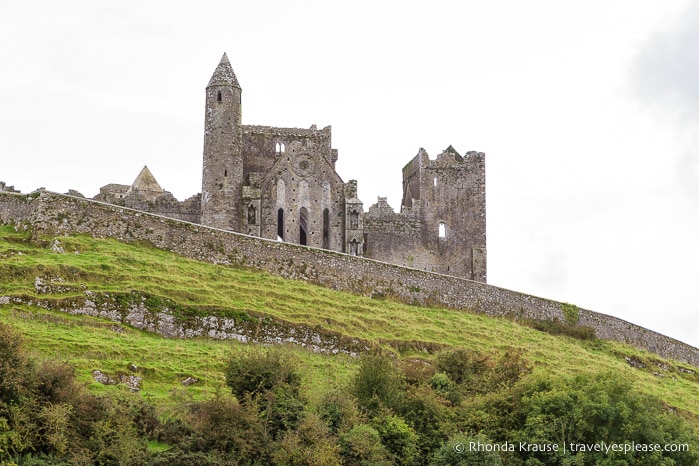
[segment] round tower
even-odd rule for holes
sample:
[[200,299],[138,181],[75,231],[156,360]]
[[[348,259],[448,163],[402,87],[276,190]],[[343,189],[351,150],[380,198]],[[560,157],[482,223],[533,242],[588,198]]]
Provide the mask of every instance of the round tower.
[[224,53],[206,88],[205,129],[203,158],[201,223],[205,225],[228,230],[240,231],[241,208],[240,203],[243,177],[241,108],[241,95],[242,91],[226,54]]

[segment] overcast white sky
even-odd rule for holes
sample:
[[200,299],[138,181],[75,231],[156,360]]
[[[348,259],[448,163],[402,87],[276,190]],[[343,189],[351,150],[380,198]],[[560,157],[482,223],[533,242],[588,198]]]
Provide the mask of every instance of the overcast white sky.
[[338,172],[344,180],[357,179],[365,210],[382,195],[399,211],[402,168],[423,146],[433,158],[451,143],[461,153],[472,149],[487,153],[488,283],[566,302],[626,319],[699,347],[699,283],[699,3],[688,1],[627,0],[559,1],[312,1],[0,1],[0,179],[27,193],[39,187],[61,192],[74,188],[91,198],[106,183],[130,184],[146,163],[162,186],[181,200],[200,191],[204,112],[204,88],[225,50],[243,88],[243,123],[301,127],[333,125],[333,146],[339,150]]

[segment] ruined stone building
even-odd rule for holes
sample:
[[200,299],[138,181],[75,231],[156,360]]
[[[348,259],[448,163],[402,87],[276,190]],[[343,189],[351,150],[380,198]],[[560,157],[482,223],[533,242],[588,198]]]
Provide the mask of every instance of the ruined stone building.
[[331,126],[320,129],[313,125],[308,129],[243,125],[241,111],[241,87],[225,53],[206,87],[202,193],[181,203],[161,188],[146,166],[131,186],[111,184],[103,187],[96,199],[213,227],[265,238],[332,250],[415,268],[486,282],[485,155],[480,152],[468,152],[461,156],[451,145],[432,161],[423,149],[403,168],[403,196],[400,212],[395,212],[382,197],[365,212],[359,199],[356,180],[344,182],[335,169],[339,151],[331,146]]

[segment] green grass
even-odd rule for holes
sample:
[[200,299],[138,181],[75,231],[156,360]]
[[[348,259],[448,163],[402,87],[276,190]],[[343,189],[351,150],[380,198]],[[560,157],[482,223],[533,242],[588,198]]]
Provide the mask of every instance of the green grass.
[[[344,293],[247,269],[219,266],[187,259],[149,246],[123,244],[114,240],[77,236],[58,238],[66,254],[56,253],[49,248],[54,238],[44,238],[38,242],[29,242],[29,233],[0,226],[0,296],[35,296],[34,281],[36,277],[61,277],[72,290],[58,295],[40,295],[44,298],[84,295],[84,291],[125,293],[136,291],[153,297],[154,301],[166,298],[200,313],[238,313],[269,316],[300,325],[325,329],[370,341],[403,357],[432,357],[415,349],[423,343],[428,347],[462,347],[489,354],[519,349],[535,370],[554,375],[570,375],[582,372],[616,371],[634,378],[642,391],[657,396],[699,422],[699,375],[677,371],[679,367],[695,370],[688,365],[671,362],[619,343],[595,340],[585,341],[547,334],[506,319],[435,307],[422,307]],[[168,339],[129,328],[117,333],[114,323],[82,316],[78,317],[28,306],[0,305],[0,320],[17,326],[38,356],[68,361],[76,368],[79,377],[94,391],[123,390],[122,386],[103,386],[92,381],[91,373],[95,368],[111,374],[129,373],[127,366],[132,363],[139,367],[144,380],[140,395],[165,404],[173,392],[200,399],[225,391],[222,369],[230,355],[262,350],[258,346],[204,339]],[[304,385],[308,398],[316,399],[332,386],[347,383],[357,362],[347,355],[323,356],[300,349],[294,349],[304,365]],[[624,357],[633,357],[645,363],[646,369],[630,368]],[[180,381],[189,376],[199,379],[196,384],[185,388]]]

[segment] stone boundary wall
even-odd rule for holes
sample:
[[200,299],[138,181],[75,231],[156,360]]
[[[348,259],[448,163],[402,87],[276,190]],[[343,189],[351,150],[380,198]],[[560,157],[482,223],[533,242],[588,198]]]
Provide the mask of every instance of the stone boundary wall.
[[[0,192],[0,222],[5,223],[29,222],[33,226],[35,234],[54,235],[85,234],[100,238],[108,237],[127,242],[147,242],[156,247],[191,258],[221,264],[251,267],[287,278],[305,280],[335,289],[375,297],[389,297],[410,303],[443,305],[455,309],[464,309],[496,316],[506,316],[517,319],[564,319],[561,303],[473,281],[403,267],[335,252],[263,239],[189,223],[81,198],[44,191],[38,191],[27,196]],[[699,366],[699,350],[689,345],[612,316],[580,309],[578,325],[592,327],[599,338],[623,342],[658,355]]]

